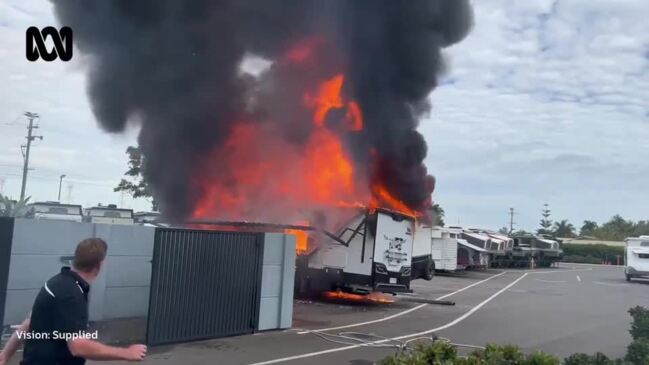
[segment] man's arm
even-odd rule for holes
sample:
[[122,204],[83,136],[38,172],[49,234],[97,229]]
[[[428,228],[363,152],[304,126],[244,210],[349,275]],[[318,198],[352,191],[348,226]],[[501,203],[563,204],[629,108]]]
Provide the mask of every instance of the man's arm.
[[17,333],[19,331],[28,331],[30,324],[30,316],[28,316],[11,336],[9,340],[6,344],[4,348],[0,353],[0,365],[4,365],[9,362],[9,361],[25,340],[18,338]]
[[101,361],[117,360],[138,361],[143,360],[146,355],[147,347],[144,345],[134,345],[124,348],[109,346],[103,344],[97,341],[86,339],[75,339],[67,342],[67,345],[72,355],[90,360]]

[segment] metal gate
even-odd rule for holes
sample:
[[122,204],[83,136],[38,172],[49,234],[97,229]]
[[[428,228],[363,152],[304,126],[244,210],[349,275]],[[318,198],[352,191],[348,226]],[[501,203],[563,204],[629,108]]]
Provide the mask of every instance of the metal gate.
[[251,333],[258,329],[264,233],[229,232],[158,228],[155,234],[150,297],[147,330],[147,343],[153,345],[173,343]]
[[9,267],[13,236],[14,218],[10,218],[0,217],[0,336],[2,333],[2,329],[4,321],[6,294],[8,281]]

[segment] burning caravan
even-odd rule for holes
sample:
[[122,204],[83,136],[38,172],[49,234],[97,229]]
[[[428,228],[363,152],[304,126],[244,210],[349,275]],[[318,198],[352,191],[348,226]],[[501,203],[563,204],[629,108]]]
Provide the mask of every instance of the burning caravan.
[[649,236],[643,235],[645,236],[626,238],[625,257],[625,272],[626,280],[629,281],[635,277],[649,277]]
[[304,293],[315,293],[333,290],[341,290],[354,293],[365,294],[375,291],[391,293],[402,292],[410,292],[413,242],[415,227],[415,217],[384,209],[365,210],[339,229],[336,233],[323,235],[322,241],[313,250],[298,257],[296,281],[297,291]]

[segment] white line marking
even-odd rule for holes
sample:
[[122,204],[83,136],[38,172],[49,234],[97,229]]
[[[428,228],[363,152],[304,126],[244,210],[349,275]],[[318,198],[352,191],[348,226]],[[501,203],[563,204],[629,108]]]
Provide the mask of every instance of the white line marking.
[[[390,316],[374,320],[358,323],[329,328],[320,329],[314,330],[306,330],[297,333],[300,334],[317,333],[324,332],[334,330],[343,329],[377,323],[396,318],[412,312],[416,310],[421,309],[429,304],[425,303],[417,306]],[[502,275],[507,272],[501,272],[501,273],[491,276],[483,280],[479,281],[448,294],[439,297],[434,300],[440,300],[444,299],[481,284],[494,278]]]
[[538,279],[534,279],[537,281],[547,283],[567,283],[567,281],[556,281],[548,280]]
[[624,266],[620,265],[610,265],[596,264],[578,263],[567,263],[567,262],[564,264],[583,266],[591,266],[595,267],[612,268],[621,268]]
[[581,279],[579,275],[576,276],[578,282],[581,282]]
[[523,275],[500,290],[474,307],[463,315],[448,323],[439,327],[416,333],[404,335],[397,337],[370,342],[362,345],[353,345],[309,353],[282,358],[261,362],[254,363],[249,365],[265,365],[278,363],[311,357],[358,348],[371,345],[379,344],[391,341],[404,339],[412,337],[417,337],[430,334],[454,326],[470,316],[485,305],[510,288],[516,284],[528,275],[528,273],[524,273]]
[[527,273],[532,274],[554,274],[570,272],[580,272],[591,271],[594,269],[592,268],[586,268],[584,269],[576,269],[564,270],[544,271],[526,271]]
[[598,281],[594,281],[593,283],[595,284],[609,286],[627,286],[630,284],[624,283],[609,283]]

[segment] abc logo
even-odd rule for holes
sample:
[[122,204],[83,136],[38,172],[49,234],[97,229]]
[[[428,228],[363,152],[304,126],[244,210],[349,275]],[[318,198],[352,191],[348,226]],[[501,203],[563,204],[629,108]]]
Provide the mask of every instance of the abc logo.
[[[72,40],[73,38],[72,28],[65,26],[58,30],[50,26],[46,27],[41,30],[32,26],[27,29],[26,34],[26,56],[28,60],[34,62],[40,58],[46,61],[53,61],[58,58],[63,61],[68,61],[72,58],[73,52]],[[50,53],[45,43],[47,37],[51,37],[54,46]]]

